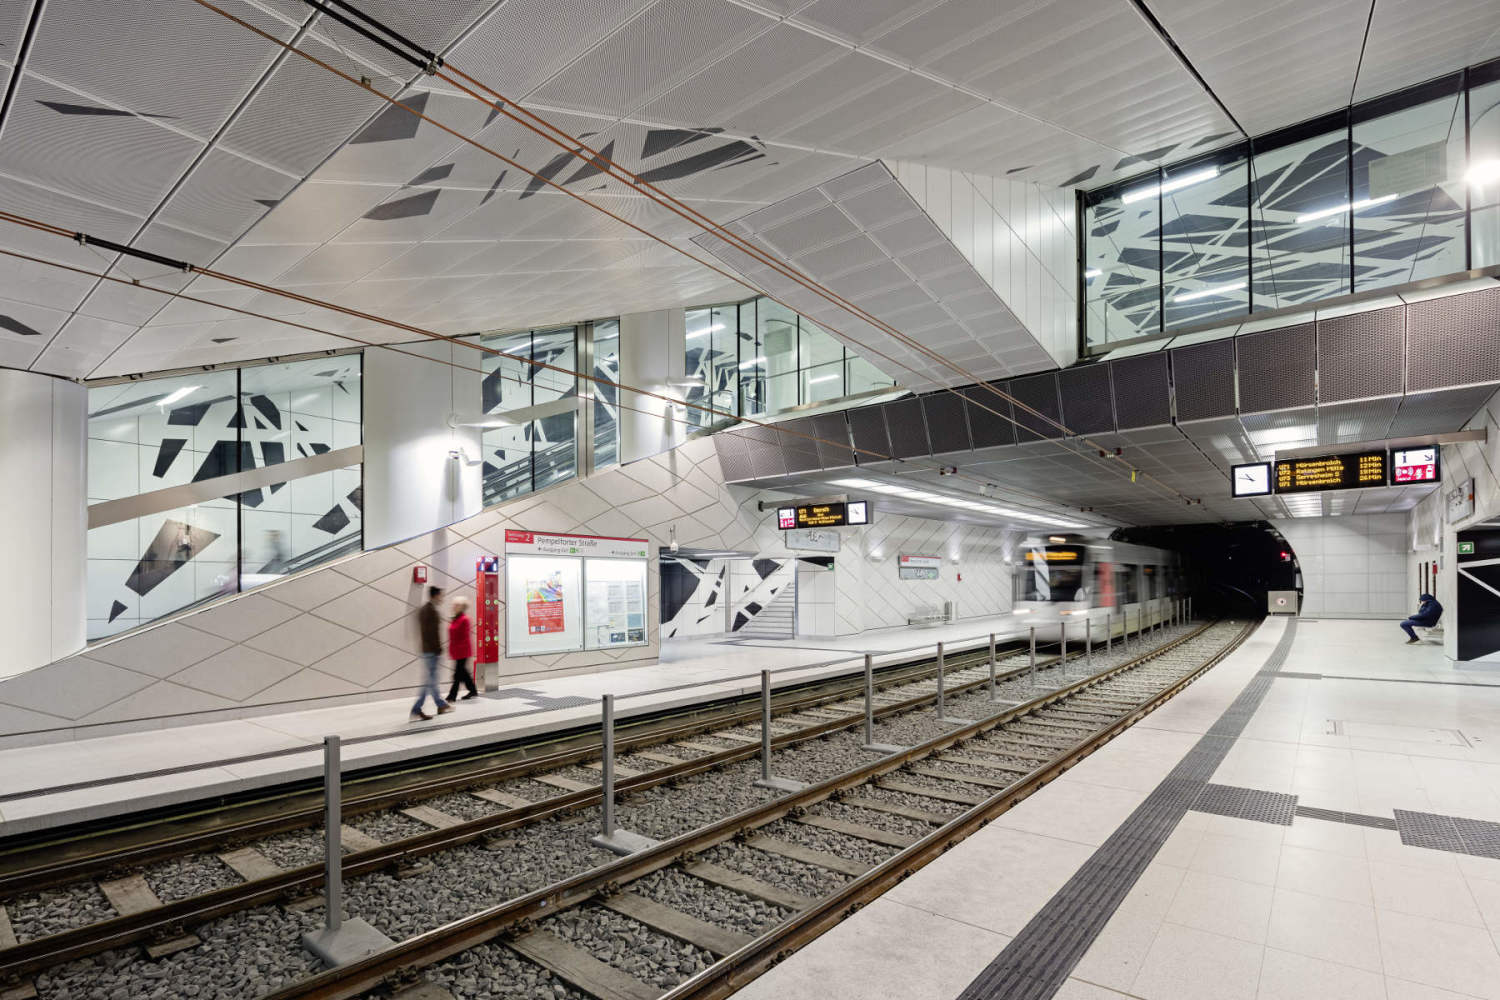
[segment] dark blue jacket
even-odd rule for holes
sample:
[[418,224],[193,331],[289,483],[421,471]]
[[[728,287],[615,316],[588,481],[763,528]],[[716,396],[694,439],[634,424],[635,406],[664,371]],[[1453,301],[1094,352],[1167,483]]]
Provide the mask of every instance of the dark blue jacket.
[[1427,627],[1435,626],[1440,619],[1443,611],[1442,606],[1432,594],[1421,594],[1420,599],[1421,603],[1418,610],[1410,619],[1416,625]]

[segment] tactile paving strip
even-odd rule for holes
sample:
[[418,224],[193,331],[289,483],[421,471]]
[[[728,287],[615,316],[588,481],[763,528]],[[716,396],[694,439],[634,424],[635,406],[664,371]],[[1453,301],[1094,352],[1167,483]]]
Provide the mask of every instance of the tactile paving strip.
[[1500,823],[1480,820],[1396,809],[1395,824],[1403,844],[1491,858],[1500,858]]
[[1397,830],[1397,822],[1391,818],[1299,805],[1294,809],[1297,817],[1349,824],[1381,829]]
[[1191,807],[1196,811],[1255,821],[1287,826],[1291,825],[1297,808],[1297,796],[1288,794],[1209,783],[1204,787]]
[[1293,619],[1270,657],[1226,711],[1171,772],[959,996],[959,1000],[1048,1000],[1058,991],[1188,809],[1192,807],[1265,696],[1290,650],[1298,623]]

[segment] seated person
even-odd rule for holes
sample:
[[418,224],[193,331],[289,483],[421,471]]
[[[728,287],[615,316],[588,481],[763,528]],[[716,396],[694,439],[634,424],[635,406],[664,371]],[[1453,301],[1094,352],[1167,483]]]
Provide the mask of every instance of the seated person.
[[1443,609],[1441,605],[1433,595],[1424,592],[1419,598],[1420,602],[1419,608],[1413,616],[1401,622],[1400,626],[1409,636],[1407,644],[1415,644],[1420,641],[1414,631],[1414,626],[1425,627],[1434,627],[1440,619]]

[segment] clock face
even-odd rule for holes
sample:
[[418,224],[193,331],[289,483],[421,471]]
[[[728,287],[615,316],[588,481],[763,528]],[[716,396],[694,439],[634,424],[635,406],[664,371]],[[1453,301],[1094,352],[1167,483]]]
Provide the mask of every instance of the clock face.
[[1232,496],[1239,497],[1266,495],[1271,492],[1269,463],[1256,463],[1244,465],[1234,466],[1231,471]]

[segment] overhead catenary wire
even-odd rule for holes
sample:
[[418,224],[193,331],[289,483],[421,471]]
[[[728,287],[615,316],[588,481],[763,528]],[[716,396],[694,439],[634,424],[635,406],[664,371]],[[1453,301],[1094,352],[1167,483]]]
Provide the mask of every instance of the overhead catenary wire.
[[[624,403],[618,396],[619,392],[635,393],[703,412],[709,415],[762,427],[774,427],[781,433],[803,438],[815,444],[822,443],[881,461],[906,461],[893,455],[840,442],[669,396],[498,349],[473,341],[431,333],[430,337],[446,340],[489,354],[617,389],[616,409],[658,418],[664,417],[671,423],[692,432],[707,429],[669,411],[663,414]],[[347,333],[322,328],[281,316],[274,316],[192,295],[182,291],[157,287],[137,279],[128,279],[1,247],[0,255],[51,267],[113,283],[215,308],[239,315],[259,319],[369,347],[381,348],[428,362],[485,376],[493,374],[482,369],[431,357],[395,344],[369,340]],[[76,235],[58,226],[0,211],[0,219],[71,239]],[[1056,500],[1015,487],[1004,487],[1008,492],[1028,499],[999,498],[1008,503],[1024,506],[1027,501],[1056,505]],[[1055,519],[1054,512],[1045,510],[1018,513],[1019,519]],[[226,275],[189,265],[194,273],[223,280]],[[340,312],[344,309],[333,304],[308,300],[317,306]],[[377,322],[395,323],[377,318]]]
[[[220,8],[210,0],[193,1],[286,50],[412,114],[466,144],[484,152],[568,196],[714,272],[778,303],[795,312],[794,308],[745,278],[700,258],[685,249],[629,220],[488,146],[456,130],[408,104],[375,89],[365,79],[358,79],[301,49]],[[839,296],[748,243],[749,251],[793,280],[880,329],[1013,406],[1060,430],[1065,437],[1075,437],[1099,455],[1070,447],[1064,440],[1037,435],[1066,453],[1093,464],[1113,468],[1112,461],[1128,467],[1130,462],[1097,442],[1076,433],[1058,421],[983,380]],[[623,180],[609,168],[619,169],[637,181],[634,188],[665,207],[734,241],[739,237],[625,170],[568,134],[546,122],[546,128],[568,139],[566,143],[519,119],[508,110],[516,104],[497,96],[498,103],[484,98],[441,72],[441,68],[400,53],[401,57],[437,76],[489,107],[523,125],[615,179]],[[1144,479],[1162,498],[1191,504],[1195,501],[1143,470],[1130,466],[1131,482]],[[1032,434],[1038,433],[1011,416],[987,406],[947,385],[941,389]],[[830,326],[829,330],[867,351],[919,376],[920,372],[883,352]],[[368,23],[379,23],[362,12],[359,16]],[[354,6],[340,0],[339,6],[352,11]],[[387,28],[382,28],[389,36],[402,37]]]

